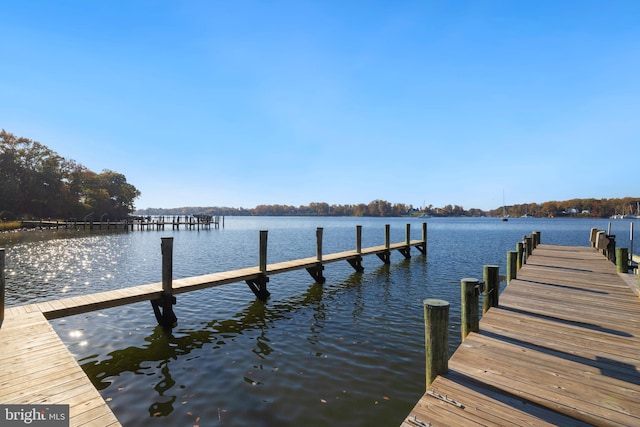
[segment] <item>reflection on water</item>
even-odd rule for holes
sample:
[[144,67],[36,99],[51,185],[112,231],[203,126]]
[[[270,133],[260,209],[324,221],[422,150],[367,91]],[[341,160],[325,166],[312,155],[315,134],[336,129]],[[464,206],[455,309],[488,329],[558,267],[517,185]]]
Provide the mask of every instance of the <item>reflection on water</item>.
[[[433,297],[450,300],[450,352],[459,344],[459,283],[461,277],[481,277],[483,264],[498,264],[503,274],[507,250],[513,250],[517,241],[534,230],[541,231],[543,243],[587,245],[590,227],[606,228],[606,221],[574,220],[513,220],[505,223],[490,219],[430,219],[428,258],[415,252],[409,261],[394,252],[390,266],[382,264],[377,257],[364,257],[365,272],[356,274],[346,262],[328,264],[325,268],[326,283],[318,286],[305,271],[274,275],[269,282],[271,297],[266,303],[258,302],[244,283],[178,295],[175,309],[179,325],[170,333],[157,326],[149,303],[140,303],[52,321],[55,328],[124,425],[149,426],[221,425],[284,426],[349,426],[398,425],[424,391],[424,340],[422,300]],[[3,243],[7,248],[7,298],[8,306],[160,281],[161,277],[160,237],[174,236],[174,278],[258,265],[258,230],[269,229],[269,263],[315,255],[315,227],[324,227],[326,254],[354,248],[356,224],[363,224],[363,246],[381,245],[385,223],[391,223],[392,242],[404,241],[404,223],[412,221],[413,238],[419,238],[421,220],[403,219],[316,218],[228,218],[224,229],[212,230],[88,234],[68,232],[15,237]],[[624,247],[625,225],[617,222],[613,230]]]

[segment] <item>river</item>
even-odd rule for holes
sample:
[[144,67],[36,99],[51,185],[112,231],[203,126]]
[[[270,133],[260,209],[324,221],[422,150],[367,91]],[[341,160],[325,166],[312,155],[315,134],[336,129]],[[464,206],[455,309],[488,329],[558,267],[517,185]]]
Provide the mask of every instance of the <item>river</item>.
[[540,230],[543,243],[587,246],[591,227],[606,230],[610,222],[619,247],[629,246],[629,220],[557,219],[514,218],[506,223],[494,218],[359,218],[295,217],[227,217],[224,229],[102,232],[47,230],[0,234],[0,246],[6,249],[7,307],[161,281],[160,237],[174,237],[174,279],[258,265],[259,230],[268,230],[268,263],[315,256],[315,227],[324,228],[323,252],[330,253],[355,249],[355,225],[362,225],[362,247],[384,244],[384,224],[391,224],[391,243],[404,241],[405,224],[411,223],[412,239],[420,239],[422,221],[428,222],[428,254],[426,258],[413,248],[409,261],[395,251],[388,266],[372,255],[363,259],[364,273],[356,273],[346,261],[325,266],[326,283],[318,286],[304,270],[272,276],[267,286],[272,295],[266,303],[258,302],[246,284],[238,283],[176,296],[178,324],[169,334],[158,327],[150,304],[146,302],[51,321],[54,327],[124,426],[360,426],[398,426],[425,390],[423,307],[425,297],[450,300],[450,352],[459,345],[460,278],[482,276],[482,265],[496,264],[505,275],[506,251],[513,250],[523,235]]

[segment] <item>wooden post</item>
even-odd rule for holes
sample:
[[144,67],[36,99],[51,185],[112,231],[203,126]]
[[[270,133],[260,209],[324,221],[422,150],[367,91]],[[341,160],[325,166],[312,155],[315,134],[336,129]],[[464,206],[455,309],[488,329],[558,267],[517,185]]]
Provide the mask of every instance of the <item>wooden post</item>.
[[628,273],[628,248],[615,248],[616,254],[616,265],[618,273]]
[[525,237],[526,241],[526,254],[525,263],[526,261],[532,253],[533,247],[533,245],[532,240],[533,242],[532,236],[527,236]]
[[5,249],[0,249],[0,326],[4,320],[5,304],[5,289],[6,285],[5,278]]
[[385,224],[384,240],[384,244],[386,249],[390,249],[390,224]]
[[173,237],[162,237],[161,240],[162,262],[162,286],[164,294],[172,295],[172,277],[173,275],[172,271],[173,241]]
[[632,256],[634,252],[633,251],[634,230],[634,223],[632,222],[630,222],[630,240],[629,247],[628,256]]
[[261,273],[266,273],[267,259],[267,244],[268,230],[260,230],[259,253],[259,268]]
[[410,230],[410,225],[408,222],[406,225],[406,231],[405,242],[408,247],[410,244],[411,239],[410,238],[411,235]]
[[317,261],[315,266],[306,268],[307,272],[313,277],[316,282],[321,284],[326,282],[326,278],[322,274],[324,267],[322,263],[322,246],[323,232],[323,228],[318,227],[316,231],[316,257]]
[[479,329],[479,281],[475,278],[465,278],[461,280],[461,337],[463,342],[470,332],[477,332]]
[[176,299],[173,295],[172,290],[172,285],[173,243],[173,237],[165,237],[161,239],[162,265],[162,292],[160,298],[151,301],[152,306],[157,320],[160,325],[167,329],[172,328],[178,320],[174,313],[172,306],[176,303]]
[[318,262],[322,262],[322,247],[323,233],[323,229],[324,228],[318,227],[316,231],[316,257]]
[[405,246],[400,248],[398,248],[398,250],[406,259],[410,259],[411,255],[411,244],[410,246],[411,238],[410,240],[411,233],[410,228],[410,224],[406,224],[405,242]]
[[390,264],[390,224],[385,224],[384,241],[384,243],[385,251],[381,253],[376,253],[377,256],[386,264]]
[[537,248],[538,244],[539,246],[541,242],[541,232],[537,231],[533,231],[532,233],[533,241],[533,249]]
[[523,264],[524,248],[523,242],[518,242],[516,243],[517,261],[517,271],[518,271],[522,268]]
[[606,255],[608,259],[609,260],[615,264],[616,264],[616,242],[615,235],[610,235],[610,233],[607,237],[609,241],[606,250]]
[[516,278],[517,268],[517,251],[507,251],[507,263],[506,267],[507,271],[507,286],[510,281]]
[[357,272],[362,272],[365,270],[362,266],[362,255],[361,257],[362,249],[362,225],[356,225],[356,256],[352,258],[348,258],[347,261]]
[[428,389],[437,376],[448,371],[448,340],[449,304],[447,301],[436,299],[427,299],[423,300],[424,310],[425,334],[426,364],[426,388]]
[[484,283],[483,296],[483,315],[488,311],[490,307],[498,307],[499,279],[499,266],[495,265],[485,265],[483,268],[483,279]]
[[267,275],[267,242],[268,230],[260,230],[259,255],[259,269],[260,273],[259,276],[254,279],[245,280],[247,284],[259,300],[266,301],[270,295],[269,291],[267,289],[267,285],[269,278]]
[[422,242],[421,244],[416,246],[416,247],[422,254],[427,255],[427,223],[423,221],[422,226]]
[[589,240],[591,244],[591,247],[595,248],[596,246],[597,237],[598,229],[596,228],[592,228],[591,227]]

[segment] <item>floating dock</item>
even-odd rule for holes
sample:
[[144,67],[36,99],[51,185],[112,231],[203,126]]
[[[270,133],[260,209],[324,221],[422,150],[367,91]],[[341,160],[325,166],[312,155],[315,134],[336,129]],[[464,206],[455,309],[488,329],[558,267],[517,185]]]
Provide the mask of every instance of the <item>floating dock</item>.
[[402,427],[469,426],[640,426],[640,302],[637,296],[638,276],[617,272],[616,267],[594,248],[538,245],[517,274],[500,296],[499,305],[488,310],[479,322],[479,332],[471,332],[448,361],[448,371],[436,377],[426,392],[402,423]]

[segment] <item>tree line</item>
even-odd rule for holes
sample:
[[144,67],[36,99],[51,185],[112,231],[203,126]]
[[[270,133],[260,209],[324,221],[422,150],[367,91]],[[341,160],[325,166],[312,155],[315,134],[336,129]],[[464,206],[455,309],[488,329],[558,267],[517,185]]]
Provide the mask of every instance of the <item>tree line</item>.
[[[640,215],[639,209],[640,205],[640,197],[627,197],[623,198],[601,199],[590,198],[584,199],[573,199],[562,201],[548,201],[540,204],[536,203],[532,203],[513,205],[506,208],[507,213],[512,217],[517,217],[526,215],[530,215],[536,217],[580,217],[607,218],[617,214],[636,215]],[[502,215],[502,207],[500,207],[487,213],[492,216],[498,216]]]
[[400,203],[393,203],[383,200],[375,200],[367,204],[357,204],[333,205],[323,202],[311,202],[310,204],[297,206],[276,204],[272,205],[261,204],[253,208],[211,207],[187,207],[166,209],[160,208],[152,208],[136,210],[135,215],[188,215],[198,213],[213,215],[240,216],[356,216],[360,217],[365,216],[384,217],[401,216],[409,214],[416,214],[420,211],[411,205]]
[[[312,202],[307,205],[294,206],[277,204],[273,205],[259,205],[254,208],[210,207],[152,208],[136,210],[135,215],[189,215],[199,213],[211,215],[242,216],[362,216],[380,217],[403,216],[411,215],[416,216],[445,217],[476,217],[489,216],[498,217],[503,215],[502,206],[486,211],[476,208],[466,209],[459,205],[446,205],[442,207],[435,207],[431,205],[417,208],[410,204],[398,203],[394,204],[384,200],[375,200],[367,204],[345,204],[331,205],[324,202]],[[563,201],[550,201],[542,203],[530,203],[506,206],[506,213],[513,218],[527,215],[537,217],[583,217],[606,218],[618,213],[640,215],[637,211],[640,206],[640,196],[614,199],[574,199]]]
[[0,220],[13,220],[19,218],[76,218],[80,219],[92,217],[114,220],[126,218],[134,209],[134,201],[141,193],[125,179],[125,175],[106,169],[99,173],[94,172],[74,160],[66,159],[39,142],[23,137],[17,137],[3,129],[0,133]]

